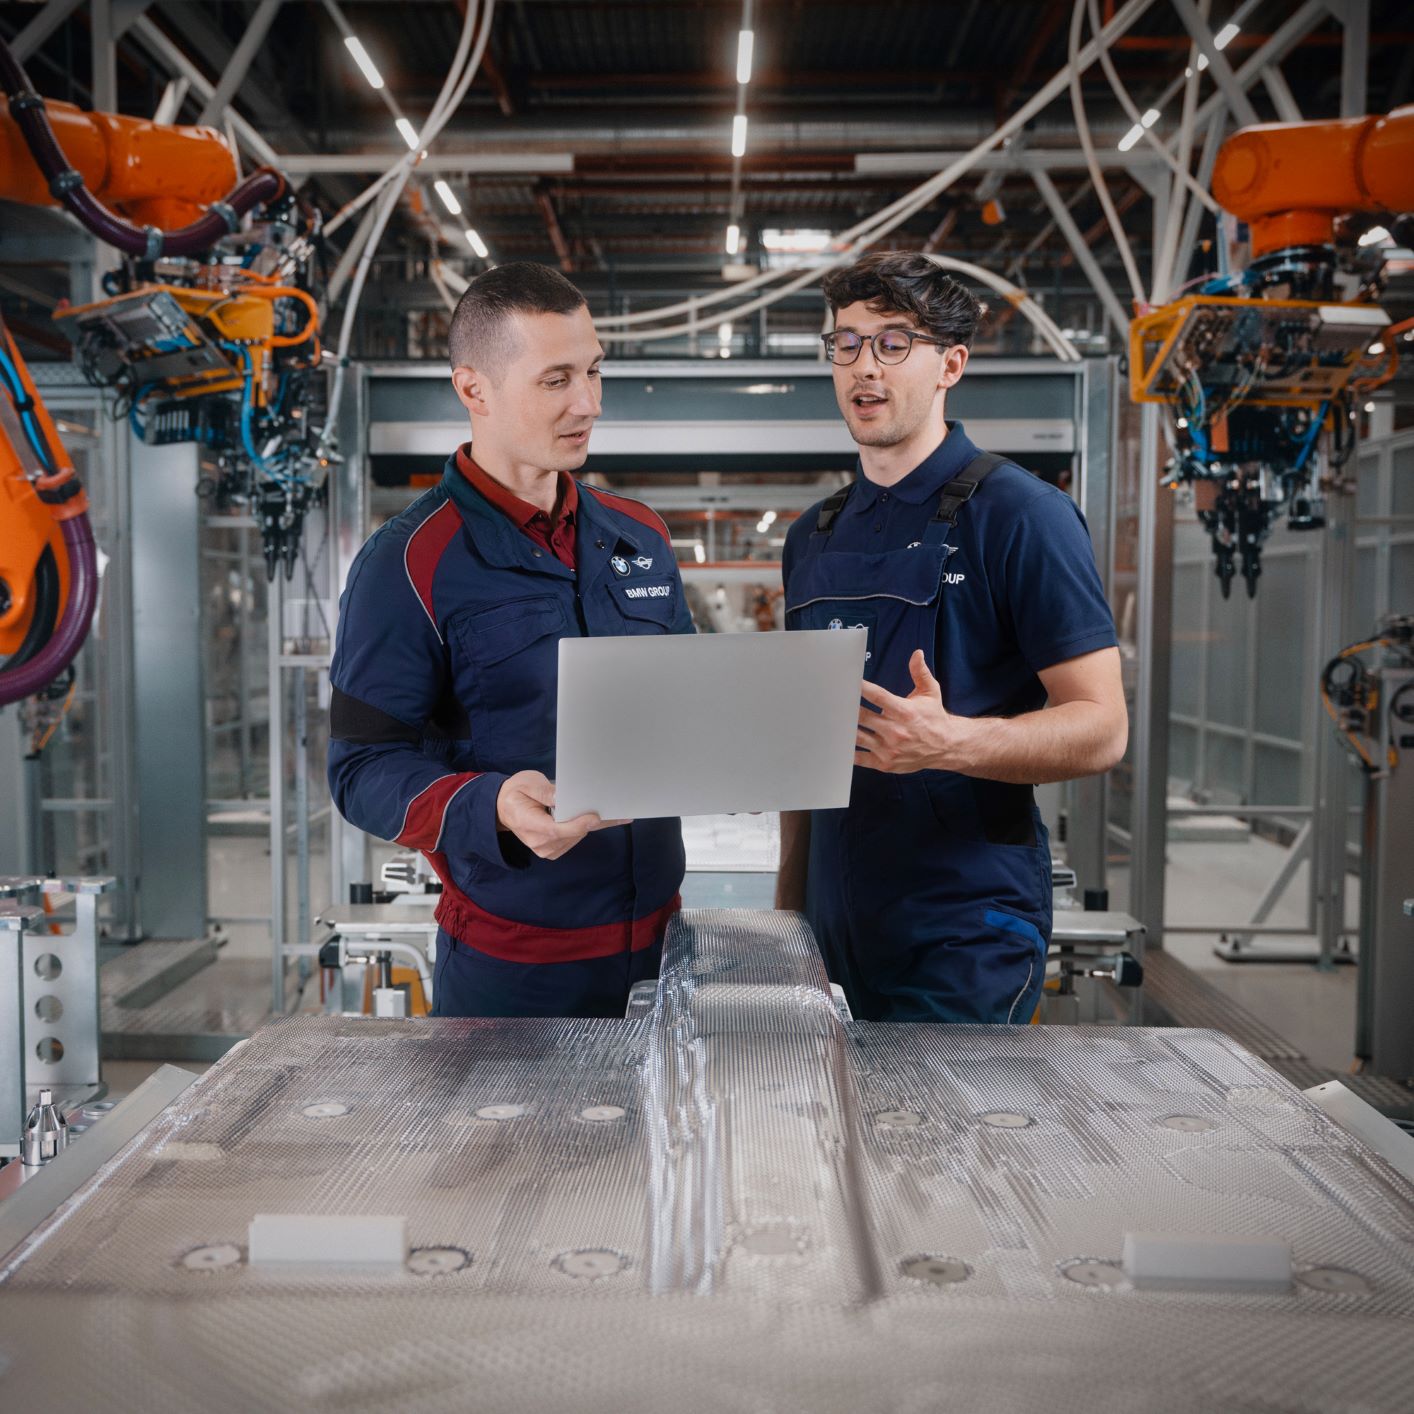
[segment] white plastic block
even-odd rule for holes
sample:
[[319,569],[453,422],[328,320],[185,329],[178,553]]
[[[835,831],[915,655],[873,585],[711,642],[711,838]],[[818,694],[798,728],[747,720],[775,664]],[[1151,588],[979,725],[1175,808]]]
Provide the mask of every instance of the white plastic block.
[[248,1226],[249,1264],[290,1263],[377,1265],[403,1265],[408,1252],[405,1215],[257,1214]]
[[1130,1232],[1123,1237],[1123,1271],[1134,1287],[1153,1289],[1208,1289],[1222,1291],[1286,1291],[1291,1285],[1291,1255],[1288,1243],[1277,1237],[1218,1234],[1185,1234]]

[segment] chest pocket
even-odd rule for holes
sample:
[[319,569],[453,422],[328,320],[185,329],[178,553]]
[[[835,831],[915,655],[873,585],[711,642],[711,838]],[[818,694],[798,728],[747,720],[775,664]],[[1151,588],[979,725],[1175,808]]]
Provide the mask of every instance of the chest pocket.
[[678,586],[673,578],[643,579],[610,582],[607,586],[620,619],[624,636],[670,632],[677,610]]
[[849,631],[863,631],[867,634],[865,666],[865,676],[872,679],[871,669],[877,645],[878,611],[872,605],[843,601],[826,601],[817,602],[792,612],[790,622],[793,628],[816,630]]
[[791,629],[865,630],[868,634],[865,678],[903,696],[912,689],[907,664],[913,649],[924,648],[930,668],[934,668],[934,632],[943,573],[952,547],[940,543],[878,554],[823,550],[808,555],[793,572],[788,590],[787,623]]
[[470,719],[472,748],[478,770],[544,769],[552,761],[555,738],[559,640],[569,629],[564,606],[557,598],[541,597],[517,600],[466,613],[450,622],[448,636],[453,652],[453,675],[458,697]]

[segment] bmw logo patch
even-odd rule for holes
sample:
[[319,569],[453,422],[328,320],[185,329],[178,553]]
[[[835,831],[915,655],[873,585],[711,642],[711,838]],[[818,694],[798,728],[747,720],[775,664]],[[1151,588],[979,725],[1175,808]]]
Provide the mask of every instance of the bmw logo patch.
[[616,574],[622,577],[628,575],[630,567],[628,561],[621,556],[616,556],[611,558],[610,563],[611,567]]

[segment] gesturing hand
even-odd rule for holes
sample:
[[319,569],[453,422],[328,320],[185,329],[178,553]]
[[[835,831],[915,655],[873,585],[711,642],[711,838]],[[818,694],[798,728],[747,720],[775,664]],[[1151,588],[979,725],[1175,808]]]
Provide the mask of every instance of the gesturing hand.
[[861,684],[861,695],[869,705],[860,708],[856,740],[855,761],[858,766],[904,775],[925,769],[959,769],[961,750],[972,724],[970,719],[951,715],[942,703],[941,688],[927,666],[923,650],[916,650],[908,663],[915,690],[907,697],[899,697],[866,681]]
[[593,831],[629,823],[617,820],[604,821],[595,813],[587,813],[561,823],[555,821],[551,813],[555,800],[555,786],[545,775],[535,771],[522,771],[507,778],[497,795],[497,826],[511,833],[540,858],[551,860],[560,858]]

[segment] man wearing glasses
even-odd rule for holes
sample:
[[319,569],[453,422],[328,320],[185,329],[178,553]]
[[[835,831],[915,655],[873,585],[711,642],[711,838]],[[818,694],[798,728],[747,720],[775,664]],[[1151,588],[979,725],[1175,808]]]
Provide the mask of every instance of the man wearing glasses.
[[800,516],[788,533],[782,561],[788,628],[865,631],[868,645],[850,805],[845,809],[784,814],[777,906],[806,912],[832,974],[860,1019],[1025,1023],[1039,1000],[1051,922],[1049,839],[1034,801],[1032,786],[1107,771],[1123,756],[1128,732],[1116,638],[1083,517],[1067,495],[1011,462],[978,450],[957,421],[945,421],[946,394],[963,376],[981,312],[971,293],[921,254],[883,251],[826,278],[823,288],[835,325],[824,337],[838,403],[860,452],[855,481]]

